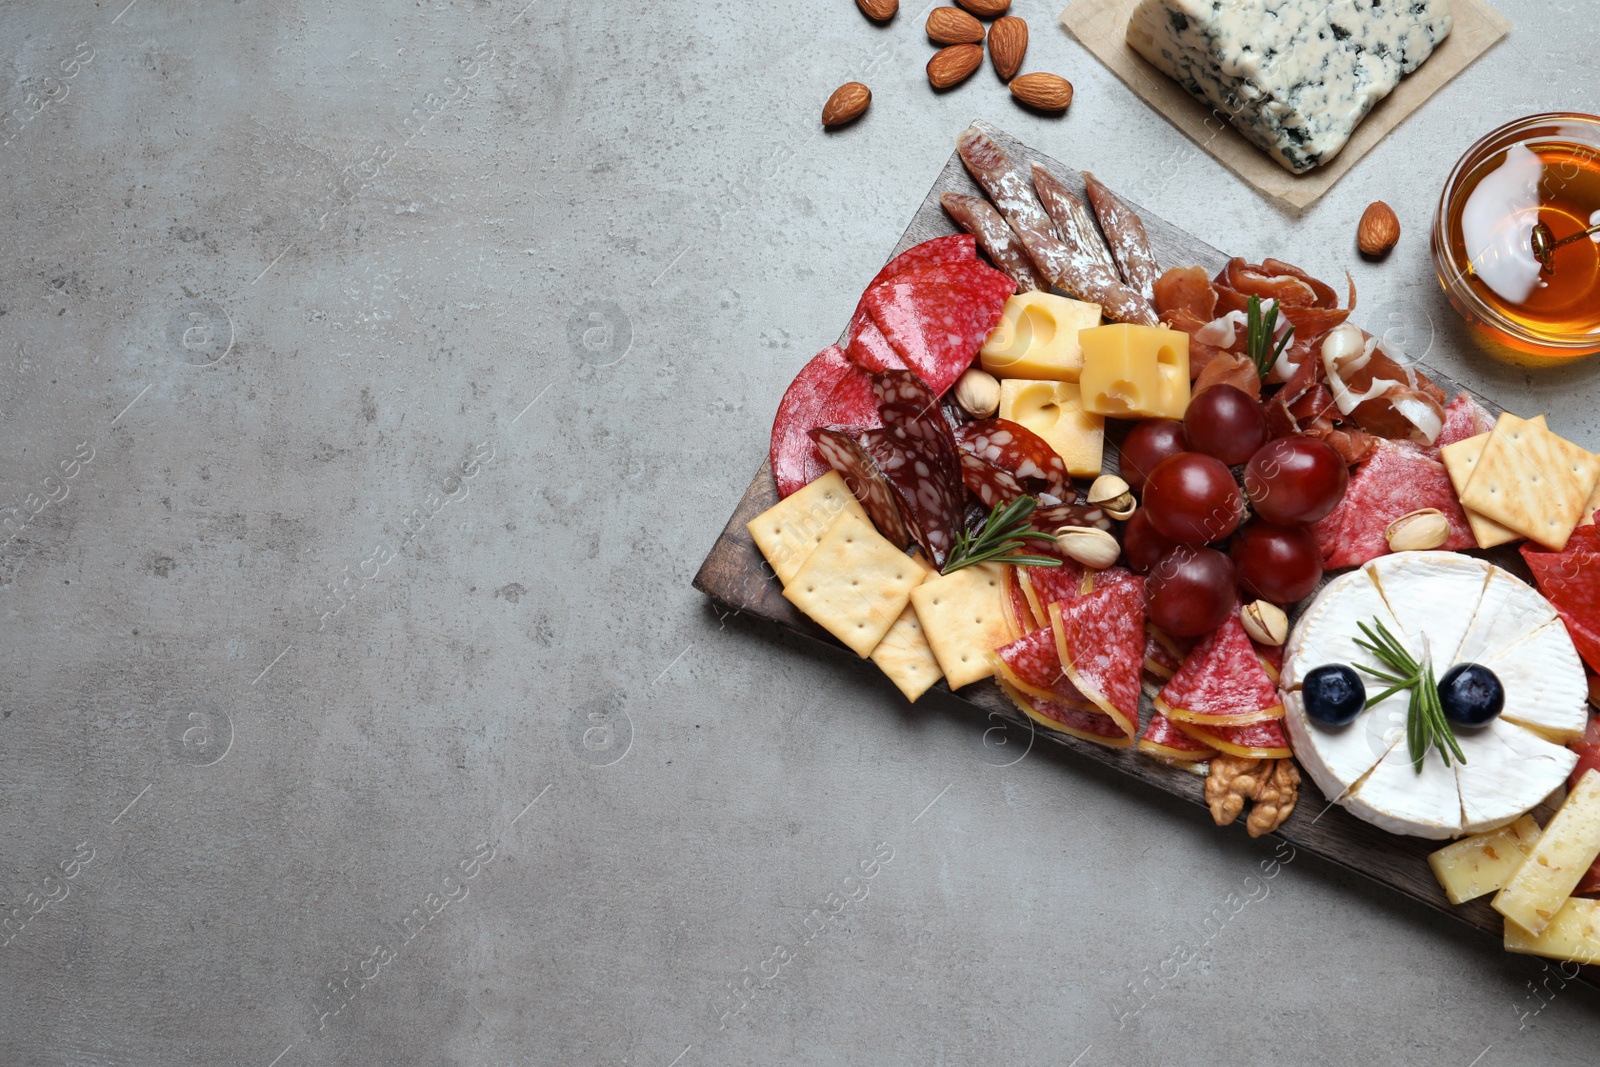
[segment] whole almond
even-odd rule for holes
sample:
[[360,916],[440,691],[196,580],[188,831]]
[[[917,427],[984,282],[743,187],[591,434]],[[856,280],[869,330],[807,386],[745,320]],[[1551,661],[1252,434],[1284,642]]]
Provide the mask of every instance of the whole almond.
[[1367,208],[1360,221],[1357,234],[1358,248],[1363,255],[1375,258],[1383,257],[1395,247],[1400,235],[1400,223],[1393,209],[1383,201],[1375,201]]
[[977,44],[957,44],[940,49],[930,60],[926,69],[929,80],[935,89],[945,89],[960,83],[976,71],[983,61],[984,48]]
[[1073,96],[1073,88],[1067,80],[1053,73],[1035,72],[1015,77],[1010,84],[1011,92],[1016,99],[1029,106],[1046,111],[1062,111],[1070,106]]
[[945,6],[936,8],[929,14],[926,25],[926,31],[929,38],[942,45],[983,42],[985,35],[984,27],[972,15],[958,8]]
[[822,122],[824,126],[830,127],[842,125],[853,121],[866,111],[871,101],[871,90],[865,84],[858,82],[849,82],[836,89],[826,102],[822,114]]
[[991,61],[1000,80],[1009,82],[1020,68],[1028,45],[1028,28],[1026,22],[1019,17],[1005,16],[996,21],[989,30],[988,44]]
[[897,13],[899,6],[899,0],[857,0],[858,6],[865,15],[875,21],[884,22],[890,20]]
[[981,18],[995,18],[1005,14],[1011,4],[1011,0],[955,0],[961,7]]

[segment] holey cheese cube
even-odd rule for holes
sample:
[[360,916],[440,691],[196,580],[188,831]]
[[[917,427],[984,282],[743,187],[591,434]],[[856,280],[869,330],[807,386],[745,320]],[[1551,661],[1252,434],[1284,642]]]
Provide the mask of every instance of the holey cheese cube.
[[1600,770],[1590,770],[1580,779],[1531,851],[1491,904],[1497,911],[1535,937],[1544,932],[1600,852]]
[[1431,55],[1453,26],[1447,0],[1142,0],[1129,22],[1128,44],[1194,96],[1225,116],[1240,132],[1292,173],[1303,173],[1333,158],[1373,107]]

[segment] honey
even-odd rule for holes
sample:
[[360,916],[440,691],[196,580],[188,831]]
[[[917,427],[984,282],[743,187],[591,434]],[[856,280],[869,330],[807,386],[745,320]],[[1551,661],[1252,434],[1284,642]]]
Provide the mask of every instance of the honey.
[[1600,233],[1556,249],[1550,271],[1544,271],[1534,253],[1533,230],[1542,221],[1557,241],[1600,223],[1600,118],[1574,115],[1543,115],[1513,123],[1484,139],[1462,159],[1446,188],[1434,234],[1434,254],[1440,277],[1458,310],[1495,339],[1523,352],[1555,358],[1600,350]]

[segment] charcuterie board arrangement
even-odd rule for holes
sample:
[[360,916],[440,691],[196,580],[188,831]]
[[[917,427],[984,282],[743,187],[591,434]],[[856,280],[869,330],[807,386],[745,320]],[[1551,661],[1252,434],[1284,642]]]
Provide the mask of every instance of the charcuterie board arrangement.
[[769,454],[694,583],[729,608],[850,649],[914,701],[936,685],[1150,785],[1207,807],[1215,824],[1278,836],[1502,939],[1507,950],[1600,964],[1600,733],[1590,709],[1600,657],[1600,460],[1546,424],[1502,411],[1359,328],[1355,300],[1284,260],[1232,258],[1121,199],[1110,189],[981,122],[968,128],[889,262],[867,286],[843,337],[804,366],[778,405]]

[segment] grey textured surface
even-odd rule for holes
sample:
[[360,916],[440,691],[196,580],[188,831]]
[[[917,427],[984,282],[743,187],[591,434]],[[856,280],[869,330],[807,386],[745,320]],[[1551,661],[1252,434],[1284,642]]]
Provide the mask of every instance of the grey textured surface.
[[[1600,1038],[1600,1002],[1544,968],[1305,858],[1271,867],[1272,849],[1213,834],[1194,812],[1047,749],[1004,746],[946,699],[908,707],[870,670],[709,608],[687,583],[761,458],[776,398],[801,362],[832,339],[971,117],[986,117],[1226,249],[1285,256],[1328,278],[1350,268],[1363,289],[1359,316],[1461,380],[1600,448],[1593,364],[1532,374],[1493,363],[1443,303],[1428,268],[1426,230],[1442,177],[1477,133],[1536,109],[1600,110],[1587,4],[1501,1],[1518,29],[1299,218],[1269,207],[1132,97],[1054,23],[1055,3],[1016,2],[1034,30],[1026,68],[1067,73],[1078,99],[1059,121],[1018,111],[987,69],[951,93],[928,92],[920,8],[876,29],[846,0],[812,5],[237,2],[37,0],[0,7],[0,91],[17,116],[0,136],[0,480],[17,534],[0,552],[0,900],[28,917],[0,949],[0,1064],[96,1064],[996,1063],[1590,1064]],[[1354,219],[1378,197],[1396,206],[1407,234],[1383,266],[1353,255]],[[836,135],[815,126],[822,99],[851,77],[877,93],[866,119]]]

